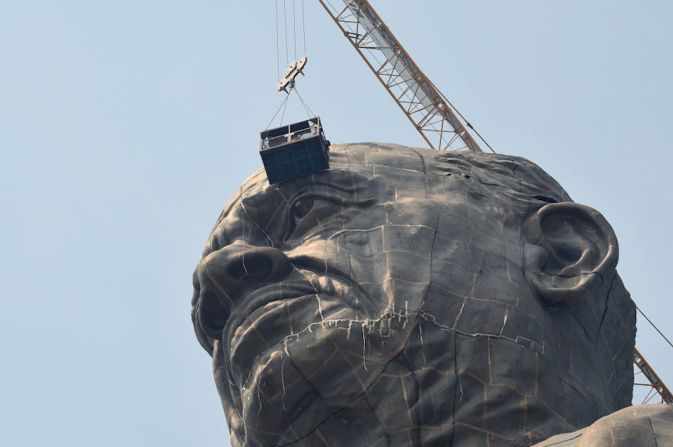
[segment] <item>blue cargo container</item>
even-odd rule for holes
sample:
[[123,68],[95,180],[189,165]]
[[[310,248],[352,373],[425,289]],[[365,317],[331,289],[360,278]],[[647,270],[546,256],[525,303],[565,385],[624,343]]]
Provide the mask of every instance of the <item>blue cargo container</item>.
[[310,173],[319,172],[329,169],[329,142],[325,137],[320,118],[316,117],[304,121],[261,132],[260,154],[264,165],[269,183],[274,184],[292,180]]

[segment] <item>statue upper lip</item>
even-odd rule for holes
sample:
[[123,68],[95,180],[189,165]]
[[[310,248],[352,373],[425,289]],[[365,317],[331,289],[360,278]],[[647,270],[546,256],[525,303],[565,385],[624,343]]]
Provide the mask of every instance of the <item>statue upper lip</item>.
[[[235,306],[230,317],[227,322],[223,334],[223,340],[228,360],[236,347],[243,339],[242,334],[237,335],[236,330],[257,310],[272,302],[290,300],[297,298],[316,295],[333,298],[342,302],[345,306],[352,307],[350,303],[343,300],[342,295],[353,290],[350,282],[330,275],[320,275],[310,272],[311,276],[315,275],[315,283],[307,279],[297,280],[288,280],[265,285],[244,295],[237,306]],[[335,290],[334,285],[338,285],[339,291]],[[233,373],[230,363],[230,373]]]
[[225,344],[229,349],[235,331],[246,318],[259,308],[271,302],[300,296],[310,294],[321,293],[309,281],[303,280],[292,280],[268,284],[245,294],[238,304],[234,307],[225,327]]

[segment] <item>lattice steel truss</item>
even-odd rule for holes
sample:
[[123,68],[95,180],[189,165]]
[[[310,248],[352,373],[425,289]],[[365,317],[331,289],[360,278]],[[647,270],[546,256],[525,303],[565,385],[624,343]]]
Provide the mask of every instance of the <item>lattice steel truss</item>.
[[[673,404],[673,395],[671,392],[637,349],[634,349],[634,374],[635,378],[634,389],[634,402],[639,400],[641,404],[658,403]],[[642,396],[636,396],[636,391],[641,391]],[[645,377],[646,382],[638,380]]]
[[415,63],[367,0],[334,0],[344,7],[337,8],[328,0],[319,0],[322,5],[391,96],[403,111],[431,148],[441,150],[454,150],[467,149],[477,152],[483,152],[466,127],[473,127],[465,120],[465,126],[459,117],[460,115]]

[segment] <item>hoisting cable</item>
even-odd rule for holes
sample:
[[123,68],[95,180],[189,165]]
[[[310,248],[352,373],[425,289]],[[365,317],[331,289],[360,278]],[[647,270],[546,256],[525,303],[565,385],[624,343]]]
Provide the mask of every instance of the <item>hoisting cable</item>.
[[296,0],[292,0],[293,25],[293,29],[294,51],[294,59],[297,60],[297,43],[296,22]]
[[649,323],[659,334],[672,348],[673,344],[663,333],[653,322],[636,304],[636,308],[638,311]]
[[292,93],[292,89],[291,88],[287,95],[284,106],[282,114],[280,120],[280,124],[282,125],[286,111],[288,103],[289,98],[291,93]]
[[281,78],[280,75],[280,58],[279,29],[279,25],[278,16],[279,12],[278,3],[279,0],[275,0],[275,20],[276,42],[276,58],[277,78],[276,82],[279,82]]
[[303,49],[304,55],[307,55],[306,37],[305,18],[305,11],[304,0],[302,0],[301,9],[302,7],[302,23],[303,43]]
[[309,115],[309,118],[312,118],[316,116],[311,110],[300,94],[297,88],[295,86],[294,90],[296,93],[299,99],[305,110]]
[[265,130],[268,130],[275,120],[278,115],[282,111],[280,122],[281,126],[283,121],[289,101],[291,94],[294,92],[297,96],[304,109],[307,113],[309,118],[312,118],[316,116],[312,111],[295,86],[290,87],[283,101],[279,107],[266,127]]
[[288,33],[287,16],[287,12],[286,1],[288,0],[283,0],[284,25],[285,31],[285,43],[286,61],[286,65],[289,65],[290,61],[289,57],[288,38]]
[[[268,130],[280,113],[280,124],[282,125],[288,106],[291,94],[295,91],[298,98],[309,117],[314,117],[312,111],[295,86],[295,79],[298,74],[302,74],[302,71],[306,63],[306,54],[301,59],[297,59],[297,25],[298,15],[301,22],[301,30],[303,34],[303,39],[304,51],[306,51],[305,1],[301,0],[301,14],[297,10],[297,0],[292,0],[292,23],[293,41],[290,42],[288,18],[288,9],[287,0],[283,0],[283,21],[284,29],[286,61],[289,68],[281,81],[280,58],[280,30],[279,15],[280,11],[279,0],[275,0],[276,47],[276,65],[279,82],[277,89],[286,93],[285,99],[282,102],[265,129]],[[290,45],[293,45],[295,59],[290,65]]]
[[[286,107],[289,99],[290,94],[287,94],[284,100],[279,107],[266,127],[265,130],[268,130],[273,123],[275,119],[284,107]],[[281,125],[282,123],[282,117],[281,119]],[[284,115],[284,110],[283,112],[283,117]]]

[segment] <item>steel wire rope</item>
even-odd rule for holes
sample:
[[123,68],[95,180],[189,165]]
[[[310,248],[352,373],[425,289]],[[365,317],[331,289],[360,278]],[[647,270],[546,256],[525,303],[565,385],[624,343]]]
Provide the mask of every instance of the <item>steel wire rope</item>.
[[301,4],[302,20],[303,45],[303,51],[305,57],[307,54],[306,36],[305,15],[305,2],[306,1],[302,0]]
[[[286,97],[279,107],[266,127],[265,130],[268,130],[269,128],[273,123],[275,119],[283,108],[284,106],[286,107],[290,94],[289,96],[289,92],[286,96]],[[282,117],[281,119],[281,124],[282,122]],[[283,115],[284,117],[284,112]]]
[[646,405],[658,394],[656,388],[652,387],[651,389],[646,396],[646,397],[643,402],[643,405]]
[[276,58],[277,78],[276,82],[280,82],[280,54],[279,33],[279,23],[278,16],[279,12],[278,3],[279,0],[275,0],[275,21],[276,43]]
[[311,118],[315,117],[315,115],[310,108],[306,102],[305,102],[298,89],[295,86],[294,90],[296,93],[301,103],[308,114],[309,114],[309,118]]
[[663,333],[646,314],[636,305],[636,308],[638,311],[649,323],[670,346],[673,348],[673,344]]
[[297,43],[296,22],[296,0],[292,0],[292,4],[293,24],[293,30],[294,52],[294,59],[296,62],[297,58]]
[[285,45],[286,61],[286,65],[290,66],[289,65],[289,56],[288,35],[287,13],[287,3],[286,5],[287,0],[283,0],[283,10],[284,18],[285,40]]
[[283,111],[280,120],[280,124],[282,125],[287,108],[289,98],[293,90],[293,88],[290,88],[285,101]]

